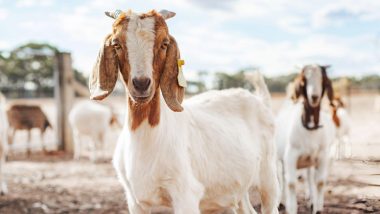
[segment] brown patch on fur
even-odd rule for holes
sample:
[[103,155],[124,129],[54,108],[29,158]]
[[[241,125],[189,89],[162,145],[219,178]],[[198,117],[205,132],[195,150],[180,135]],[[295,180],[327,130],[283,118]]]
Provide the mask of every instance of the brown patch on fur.
[[130,127],[132,131],[136,130],[144,120],[148,119],[148,122],[152,127],[157,126],[160,120],[160,104],[159,91],[156,91],[154,96],[150,102],[148,103],[137,103],[133,101],[132,102],[132,98],[128,98],[129,112],[129,127]]
[[310,167],[315,165],[316,163],[316,161],[311,158],[312,157],[308,155],[306,156],[302,156],[298,158],[297,163],[297,169],[301,169]]
[[296,187],[294,183],[289,183],[288,186],[291,191],[295,191],[295,189]]
[[324,182],[323,181],[319,181],[317,184],[317,187],[318,191],[321,191],[324,185]]

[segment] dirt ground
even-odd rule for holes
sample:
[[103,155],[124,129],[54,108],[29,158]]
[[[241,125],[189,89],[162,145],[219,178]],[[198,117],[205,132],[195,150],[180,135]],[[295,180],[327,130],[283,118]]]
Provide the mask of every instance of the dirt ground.
[[[110,146],[103,159],[94,164],[85,157],[79,161],[73,161],[70,156],[57,152],[51,152],[47,155],[40,152],[40,143],[37,136],[32,143],[33,151],[32,158],[27,158],[23,152],[25,148],[25,133],[21,133],[16,136],[18,140],[12,148],[14,152],[10,156],[4,168],[4,175],[8,184],[9,194],[0,197],[0,213],[123,213],[127,213],[127,207],[122,188],[117,180],[110,161],[115,140],[117,136],[117,131],[111,131],[108,142]],[[380,213],[380,155],[379,151],[380,141],[380,113],[371,111],[373,99],[370,95],[353,97],[350,111],[354,125],[355,132],[350,136],[353,144],[352,157],[341,161],[336,161],[332,164],[325,195],[325,204],[324,213]],[[307,206],[307,202],[304,198],[303,183],[299,182],[298,188],[299,213],[310,213],[310,208]],[[54,124],[55,109],[52,101],[47,101],[43,108]],[[53,150],[56,146],[54,140],[55,133],[52,131],[45,136],[49,149]],[[258,210],[259,201],[253,192],[251,200]],[[273,103],[276,111],[281,104],[282,99],[276,98]],[[115,109],[123,109],[122,99],[115,104]],[[121,119],[125,113],[120,110]],[[39,134],[34,132],[34,137]]]

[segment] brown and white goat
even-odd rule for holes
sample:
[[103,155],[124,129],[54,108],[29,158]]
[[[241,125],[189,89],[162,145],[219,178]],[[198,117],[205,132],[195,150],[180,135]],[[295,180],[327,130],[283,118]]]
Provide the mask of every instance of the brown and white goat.
[[[313,213],[321,212],[323,210],[324,196],[324,187],[326,182],[330,160],[330,148],[334,141],[335,137],[335,126],[332,119],[332,115],[321,110],[321,102],[325,92],[332,106],[333,92],[331,82],[327,76],[326,71],[327,67],[313,64],[303,67],[299,75],[296,79],[293,85],[294,92],[292,98],[287,100],[278,114],[276,124],[276,135],[275,139],[277,146],[280,171],[279,175],[281,184],[283,190],[282,199],[285,204],[287,213],[293,214],[297,213],[296,187],[297,175],[297,169],[307,169],[310,198],[310,205]],[[297,101],[302,97],[302,102]]]
[[40,107],[41,106],[33,105],[15,104],[10,106],[7,112],[8,119],[9,123],[9,144],[13,144],[14,137],[17,130],[27,130],[28,134],[27,142],[28,144],[27,153],[29,157],[30,154],[31,132],[32,128],[38,128],[40,131],[40,136],[42,147],[45,152],[44,135],[45,132],[48,127],[52,127],[47,117]]
[[246,90],[240,89],[207,92],[182,102],[184,97],[183,81],[179,61],[180,53],[174,37],[170,35],[165,19],[172,18],[176,14],[165,10],[158,13],[154,11],[138,14],[131,11],[125,12],[106,13],[116,19],[111,34],[107,36],[90,79],[90,90],[92,99],[102,99],[112,93],[119,72],[123,78],[128,94],[128,115],[114,154],[113,163],[120,181],[125,189],[130,213],[136,214],[149,213],[155,206],[165,206],[172,207],[175,213],[182,214],[217,213],[225,209],[231,209],[238,213],[256,213],[249,201],[249,188],[253,186],[260,192],[263,213],[278,213],[278,181],[276,177],[276,162],[274,142],[274,120],[270,105],[270,96],[263,78],[260,74],[250,79],[256,87],[257,93],[253,94]]

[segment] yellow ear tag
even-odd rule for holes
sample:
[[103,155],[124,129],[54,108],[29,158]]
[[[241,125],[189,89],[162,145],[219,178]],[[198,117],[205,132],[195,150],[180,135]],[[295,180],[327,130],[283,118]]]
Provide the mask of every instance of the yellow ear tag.
[[178,62],[178,73],[177,80],[178,78],[178,83],[180,86],[186,88],[184,87],[188,87],[187,86],[186,80],[183,74],[182,67],[185,63],[185,61],[181,59],[178,59],[177,64]]

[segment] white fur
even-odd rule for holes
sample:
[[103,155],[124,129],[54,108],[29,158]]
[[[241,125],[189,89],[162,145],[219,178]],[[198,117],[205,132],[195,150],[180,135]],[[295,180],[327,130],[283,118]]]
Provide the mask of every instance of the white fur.
[[129,19],[128,26],[126,34],[127,42],[128,58],[130,65],[131,73],[131,78],[139,78],[143,77],[148,78],[153,78],[153,51],[155,39],[155,21],[154,17],[148,17],[141,20],[138,15],[133,12]]
[[[306,83],[307,97],[308,100],[311,106],[315,107],[319,103],[321,99],[322,89],[322,73],[321,68],[319,65],[313,64],[305,67],[304,72],[305,77],[307,81]],[[313,96],[318,96],[318,98],[315,103],[313,102],[312,97]]]
[[[352,144],[350,140],[351,119],[346,109],[340,106],[337,110],[337,115],[340,121],[340,125],[337,129],[336,133],[337,137],[336,146],[336,158],[339,159],[349,157],[351,157],[352,153]],[[346,151],[349,150],[349,152]]]
[[[171,205],[175,213],[184,214],[216,212],[225,209],[231,209],[238,213],[256,213],[250,204],[248,191],[251,186],[256,187],[262,196],[262,213],[278,213],[277,208],[279,196],[278,181],[276,177],[276,155],[273,141],[274,129],[274,121],[268,101],[271,98],[264,82],[255,82],[262,96],[254,95],[244,89],[233,89],[221,91],[210,91],[186,100],[183,105],[185,111],[177,113],[170,110],[161,96],[160,101],[160,121],[157,126],[151,127],[146,120],[134,131],[125,126],[119,139],[114,155],[113,163],[120,181],[125,189],[130,213],[149,213],[154,207],[165,205],[162,196],[168,196],[171,200]],[[262,77],[257,81],[263,81]]]
[[81,155],[82,139],[85,136],[89,137],[91,140],[92,153],[91,158],[92,161],[96,161],[97,147],[102,146],[104,151],[105,144],[104,139],[106,132],[109,128],[112,115],[111,109],[107,107],[94,102],[95,101],[84,101],[75,105],[70,112],[69,117],[69,121],[72,128],[74,141],[74,159],[79,159]]
[[5,106],[6,100],[4,96],[0,93],[0,195],[5,194],[8,192],[7,187],[5,180],[3,176],[3,170],[5,162],[5,158],[7,154],[8,150],[8,139],[7,135],[8,127],[8,122],[7,117],[5,111]]

